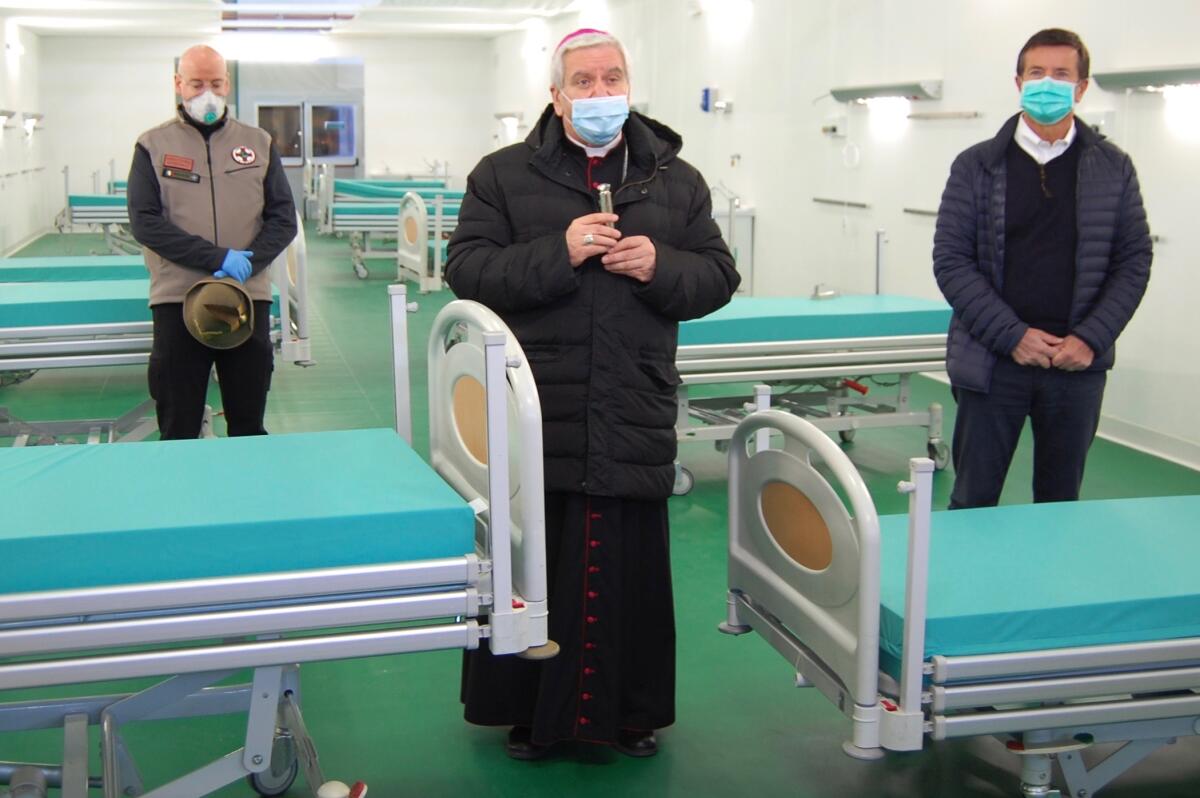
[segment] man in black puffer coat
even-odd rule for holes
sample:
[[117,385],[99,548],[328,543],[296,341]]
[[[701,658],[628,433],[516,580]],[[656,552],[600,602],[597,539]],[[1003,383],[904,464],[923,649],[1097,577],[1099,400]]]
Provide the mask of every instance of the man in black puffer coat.
[[[469,651],[464,660],[463,697],[469,722],[511,726],[507,752],[517,758],[534,758],[561,739],[607,743],[634,757],[656,753],[653,731],[674,721],[674,633],[666,502],[674,482],[677,322],[705,315],[727,303],[739,283],[733,260],[711,216],[710,192],[698,171],[677,157],[683,141],[671,129],[628,109],[628,62],[620,42],[604,32],[585,30],[567,36],[554,52],[552,102],[526,140],[485,157],[471,173],[448,255],[446,278],[457,296],[482,302],[500,315],[515,333],[532,367],[541,400],[544,434],[550,637],[562,646],[558,657],[539,663]],[[615,212],[600,214],[597,186],[610,183]]]
[[952,447],[956,478],[950,502],[951,509],[996,505],[1026,417],[1031,418],[1034,439],[1034,500],[1040,502],[1078,499],[1087,453],[1097,429],[1107,370],[1114,364],[1114,344],[1139,304],[1149,280],[1152,247],[1137,177],[1129,156],[1073,116],[1073,108],[1087,87],[1089,53],[1075,33],[1051,28],[1034,35],[1020,51],[1016,72],[1024,111],[1008,120],[994,139],[971,147],[955,159],[938,214],[933,253],[935,278],[954,311],[948,337],[947,366],[958,408]]

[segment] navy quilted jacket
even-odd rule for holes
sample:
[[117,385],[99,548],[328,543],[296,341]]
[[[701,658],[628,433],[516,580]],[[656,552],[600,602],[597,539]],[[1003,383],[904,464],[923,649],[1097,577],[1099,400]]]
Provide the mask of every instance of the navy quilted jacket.
[[[955,158],[937,216],[933,255],[935,279],[953,310],[948,339],[947,370],[954,386],[987,393],[996,358],[1009,356],[1028,328],[1002,298],[1005,238],[1006,150],[1018,124],[1019,114],[1008,120],[994,139],[974,145]],[[1077,223],[1076,276],[1069,323],[1072,333],[1089,345],[1095,354],[1091,370],[1106,370],[1113,366],[1115,341],[1134,313],[1146,289],[1152,258],[1152,246],[1136,173],[1128,155],[1077,118],[1077,142],[1081,147],[1077,187]]]

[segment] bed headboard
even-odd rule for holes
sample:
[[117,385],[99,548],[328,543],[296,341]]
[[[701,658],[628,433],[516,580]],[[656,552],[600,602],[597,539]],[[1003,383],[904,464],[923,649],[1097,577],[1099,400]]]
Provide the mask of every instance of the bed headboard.
[[[496,313],[473,301],[460,300],[449,303],[435,318],[428,348],[431,464],[451,486],[477,507],[477,515],[485,519],[478,543],[494,562],[492,626],[500,632],[516,611],[538,620],[532,628],[540,628],[540,640],[528,641],[531,646],[545,644],[546,582],[542,433],[539,397],[529,364],[515,337]],[[504,583],[510,570],[503,561],[510,556],[508,540],[511,536],[511,584]],[[497,648],[498,635],[491,637],[493,653],[511,653]]]
[[428,251],[429,233],[428,215],[425,203],[417,193],[411,191],[405,193],[399,202],[399,214],[397,238],[397,264],[416,274],[424,275],[428,273],[430,256]]

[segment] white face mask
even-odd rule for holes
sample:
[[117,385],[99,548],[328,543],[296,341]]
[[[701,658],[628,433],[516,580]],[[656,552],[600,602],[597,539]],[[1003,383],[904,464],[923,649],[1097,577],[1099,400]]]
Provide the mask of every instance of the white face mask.
[[184,101],[183,105],[185,110],[191,118],[203,124],[212,124],[220,120],[224,114],[226,107],[224,98],[213,93],[210,88],[202,93],[188,100]]

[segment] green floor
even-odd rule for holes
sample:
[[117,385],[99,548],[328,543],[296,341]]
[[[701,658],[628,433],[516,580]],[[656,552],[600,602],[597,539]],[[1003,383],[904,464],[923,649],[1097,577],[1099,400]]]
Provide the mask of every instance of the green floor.
[[[661,753],[651,760],[631,760],[601,748],[569,748],[553,759],[534,763],[511,762],[502,752],[503,730],[466,726],[458,702],[458,654],[434,653],[306,666],[304,705],[328,778],[368,781],[372,798],[411,796],[789,796],[796,798],[835,796],[1012,796],[1019,794],[1016,761],[994,739],[934,745],[921,754],[890,755],[882,762],[862,763],[844,757],[839,746],[849,728],[839,713],[814,691],[794,689],[791,667],[759,638],[729,638],[715,631],[724,603],[726,491],[723,460],[709,445],[692,443],[681,448],[681,458],[697,474],[696,490],[670,502],[679,647],[677,725],[660,733]],[[393,419],[386,285],[393,276],[382,260],[366,282],[353,276],[346,242],[320,237],[308,230],[313,304],[313,368],[277,363],[266,423],[272,433],[392,425]],[[143,367],[41,372],[26,383],[0,390],[0,403],[24,420],[116,416],[146,397]],[[127,735],[152,785],[237,746],[244,726],[237,718],[145,723]],[[1083,495],[1088,498],[1200,493],[1200,473],[1099,440],[1092,451]],[[910,456],[923,453],[923,430],[862,431],[847,449],[867,480],[881,512],[903,512],[907,501],[894,491]],[[1191,737],[1152,756],[1102,793],[1113,798],[1200,795],[1200,743]],[[416,448],[427,451],[424,342],[435,312],[452,297],[444,293],[419,298],[421,310],[410,318]],[[51,761],[61,753],[58,733],[0,734],[0,760]],[[97,236],[46,236],[21,255],[85,254],[101,245]],[[1022,444],[1003,499],[1007,504],[1030,501],[1029,445]],[[913,391],[916,405],[940,400],[947,408],[946,430],[951,429],[953,402],[943,384],[918,378]],[[953,477],[949,471],[936,477],[937,502],[944,505]],[[216,795],[251,796],[253,791],[240,783]],[[299,784],[288,795],[308,795]],[[95,692],[121,688],[92,685]]]

